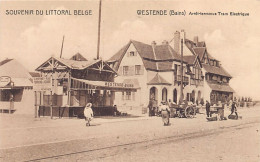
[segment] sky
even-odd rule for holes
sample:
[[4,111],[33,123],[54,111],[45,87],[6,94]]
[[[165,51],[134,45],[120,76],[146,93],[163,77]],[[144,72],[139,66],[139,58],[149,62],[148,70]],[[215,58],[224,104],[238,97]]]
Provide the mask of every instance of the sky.
[[[236,91],[238,95],[247,96],[260,100],[260,58],[260,29],[260,0],[254,0],[241,1],[228,0],[208,1],[202,0],[190,0],[182,1],[178,0],[166,1],[153,0],[153,1],[102,0],[101,31],[101,38],[100,55],[105,60],[109,58],[132,39],[149,44],[155,40],[159,45],[164,40],[172,40],[175,31],[185,29],[187,39],[193,40],[194,36],[198,36],[200,41],[205,41],[208,48],[208,52],[214,57],[220,61],[222,65],[233,77],[230,82],[231,87]],[[97,51],[98,13],[99,1],[95,0],[81,1],[0,1],[0,60],[8,58],[14,58],[24,65],[28,70],[32,71],[45,61],[52,56],[59,57],[61,49],[62,37],[65,36],[65,38],[62,57],[66,58],[70,58],[73,54],[80,53],[88,59],[96,57]],[[188,12],[238,12],[249,13],[249,16],[191,16]],[[73,15],[36,15],[36,10],[70,10]],[[166,10],[168,15],[138,15],[136,10]],[[6,15],[6,10],[34,10],[34,14],[30,15]],[[92,10],[92,15],[74,15],[74,10]],[[178,15],[169,15],[170,10],[186,12],[186,16]]]

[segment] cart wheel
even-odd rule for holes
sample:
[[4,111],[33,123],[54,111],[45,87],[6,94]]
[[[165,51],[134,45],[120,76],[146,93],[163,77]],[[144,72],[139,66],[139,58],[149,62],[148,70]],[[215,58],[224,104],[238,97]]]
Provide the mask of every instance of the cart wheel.
[[189,106],[185,108],[185,117],[188,118],[193,118],[195,114],[195,111],[193,107]]

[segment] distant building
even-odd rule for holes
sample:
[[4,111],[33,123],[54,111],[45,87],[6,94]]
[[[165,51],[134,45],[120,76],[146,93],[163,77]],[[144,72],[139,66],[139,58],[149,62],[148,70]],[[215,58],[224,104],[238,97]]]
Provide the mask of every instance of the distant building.
[[[205,42],[199,42],[197,36],[194,42],[186,39],[184,31],[179,32],[177,31],[174,35],[173,42],[164,41],[159,45],[153,41],[150,45],[138,41],[132,40],[121,49],[107,61],[110,66],[118,72],[118,76],[114,79],[116,81],[134,84],[138,88],[137,92],[129,92],[127,91],[115,94],[115,103],[120,107],[128,107],[137,111],[141,111],[140,107],[147,107],[149,100],[154,99],[159,103],[162,101],[170,100],[178,103],[180,98],[181,66],[181,40],[183,40],[183,69],[183,79],[184,85],[183,94],[184,100],[199,104],[206,99],[216,103],[221,97],[221,101],[232,99],[233,89],[228,84],[231,77],[221,66],[218,60],[215,59],[208,54]],[[173,49],[171,43],[173,43]]]
[[33,112],[34,102],[33,89],[32,78],[28,70],[22,65],[17,61],[14,59],[6,59],[0,62],[0,110],[2,110],[2,112],[8,112],[9,110],[14,111],[17,113],[31,113]]
[[[187,55],[191,55],[198,56],[201,61],[203,69],[203,75],[205,76],[204,93],[204,99],[208,100],[209,102],[213,104],[218,102],[219,100],[223,103],[228,102],[228,101],[233,99],[233,94],[235,91],[230,87],[229,82],[232,77],[225,69],[221,66],[220,61],[211,56],[205,42],[199,42],[198,36],[194,37],[194,41],[189,40],[185,38],[185,54]],[[178,32],[174,33],[178,35]]]

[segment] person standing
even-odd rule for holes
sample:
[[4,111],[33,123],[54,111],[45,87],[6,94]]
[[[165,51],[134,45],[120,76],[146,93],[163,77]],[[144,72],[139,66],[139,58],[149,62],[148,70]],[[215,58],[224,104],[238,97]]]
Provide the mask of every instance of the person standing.
[[93,118],[93,112],[91,106],[92,108],[92,104],[90,103],[88,103],[85,108],[84,111],[85,121],[87,122],[86,125],[86,126],[90,126],[90,122]]
[[235,111],[236,117],[237,120],[238,118],[237,109],[235,100],[233,103],[232,101],[231,110],[231,114],[229,115],[232,115]]
[[210,117],[211,116],[210,111],[210,104],[206,99],[206,109],[207,117]]
[[164,126],[171,124],[170,123],[169,119],[170,111],[169,107],[165,102],[161,102],[160,107],[162,118],[162,120],[164,124]]

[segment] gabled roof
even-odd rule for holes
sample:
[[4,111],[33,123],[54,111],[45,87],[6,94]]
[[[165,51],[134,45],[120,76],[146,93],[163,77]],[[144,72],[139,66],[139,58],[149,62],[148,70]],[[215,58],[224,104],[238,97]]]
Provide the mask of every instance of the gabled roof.
[[[14,59],[7,59],[1,62],[2,63],[0,67],[0,76],[8,76],[10,77],[12,82],[14,82],[14,86],[17,87],[32,87],[32,82],[30,81],[31,77],[31,76],[29,73],[29,72],[24,66]],[[7,85],[7,84],[5,85],[1,85],[1,87],[3,87]]]
[[157,62],[157,66],[159,71],[163,71],[172,70],[173,65],[172,67],[173,62],[171,61],[165,61],[163,62]]
[[0,66],[0,76],[8,76],[12,78],[29,78],[27,79],[31,78],[31,74],[30,76],[29,72],[24,66],[14,59],[8,59],[3,61],[2,60],[2,64],[4,61],[5,63]]
[[8,58],[0,62],[0,66],[1,66],[7,63],[12,60],[14,59],[8,59]]
[[157,73],[153,79],[146,84],[151,85],[170,85],[172,84],[168,82],[162,77]]
[[206,45],[204,41],[200,42],[198,42],[197,47],[206,47]]
[[203,57],[206,51],[206,48],[204,47],[197,47],[193,48],[195,54],[198,55],[200,60],[202,60]]
[[229,85],[221,84],[219,84],[207,83],[212,90],[226,92],[235,92]]
[[50,58],[37,68],[36,67],[36,71],[41,71],[45,65],[49,65],[49,61],[53,60],[52,59],[57,61],[63,65],[71,69],[73,69],[82,70],[87,68],[95,64],[102,62],[103,64],[104,65],[110,70],[115,73],[116,73],[109,65],[102,60],[100,59],[84,61],[79,61],[67,59],[61,58],[52,57]]
[[150,59],[155,60],[154,54],[153,51],[152,46],[144,43],[133,40],[129,41],[132,42],[135,47],[142,58],[146,58]]
[[78,53],[74,55],[69,59],[71,60],[82,61],[86,61],[88,60],[79,53]]
[[187,62],[189,65],[193,65],[195,61],[196,57],[195,55],[190,55],[188,56],[183,56],[183,60]]
[[53,58],[55,59],[67,66],[72,69],[84,69],[102,60],[99,59],[97,60],[81,61],[78,61],[69,59],[59,58]]
[[203,68],[209,73],[220,75],[230,77],[231,78],[232,77],[229,73],[224,70],[224,68],[220,67],[222,66],[218,67],[213,66],[206,64],[202,64]]
[[128,44],[126,45],[121,49],[106,62],[116,62],[114,68],[116,70],[118,70],[120,63],[131,43],[133,44],[143,61],[144,65],[146,69],[159,70],[171,70],[172,68],[172,61],[175,60],[179,60],[179,62],[181,58],[179,54],[178,55],[171,46],[167,44],[163,45],[155,45],[153,50],[153,46],[140,42],[134,40],[130,40]]

